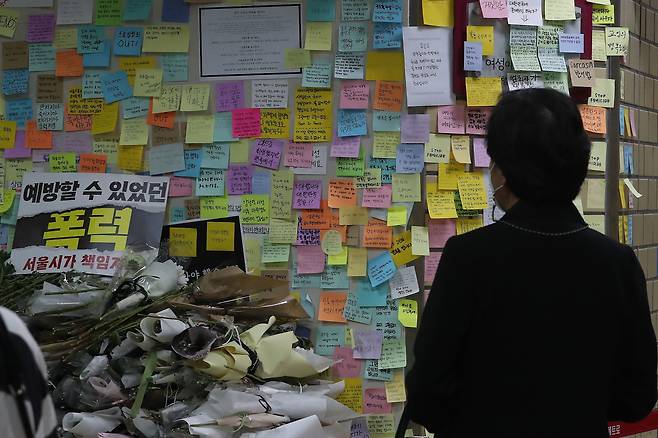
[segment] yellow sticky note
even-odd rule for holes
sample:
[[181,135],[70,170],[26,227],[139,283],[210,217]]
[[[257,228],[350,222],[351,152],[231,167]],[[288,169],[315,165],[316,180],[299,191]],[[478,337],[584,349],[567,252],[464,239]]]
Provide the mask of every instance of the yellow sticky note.
[[219,196],[215,197],[200,197],[200,218],[203,219],[224,218],[228,216],[228,198],[223,196]]
[[0,96],[0,115],[1,116],[0,119],[2,119],[3,118],[5,114],[6,102],[3,96]]
[[453,155],[455,159],[458,163],[467,164],[471,164],[470,143],[470,136],[454,135],[451,138],[451,147]]
[[400,132],[383,132],[375,131],[373,134],[373,158],[396,158],[397,154],[397,147],[400,143]]
[[12,206],[16,196],[16,191],[12,189],[5,189],[2,195],[2,199],[0,203],[0,214],[5,214]]
[[367,208],[358,206],[345,206],[339,208],[339,225],[367,225],[369,216]]
[[477,210],[486,209],[488,205],[487,201],[487,197],[483,174],[479,172],[470,172],[458,176],[458,182],[459,192],[463,208],[466,210]]
[[170,232],[168,248],[169,248],[169,256],[180,257],[196,257],[197,253],[197,230],[194,228],[170,227]]
[[287,108],[267,109],[260,109],[261,138],[273,138],[288,139],[290,136],[290,113]]
[[428,227],[417,226],[411,226],[412,238],[412,254],[422,256],[430,256],[429,241]]
[[605,30],[592,29],[592,60],[597,61],[603,61],[603,62],[607,60],[605,38]]
[[333,22],[310,22],[306,21],[306,32],[304,48],[307,50],[318,51],[331,51],[332,47],[332,38]]
[[186,141],[187,144],[201,143],[208,144],[213,142],[214,127],[215,119],[213,115],[189,115],[187,118]]
[[100,113],[92,115],[92,135],[114,132],[118,118],[118,109],[119,103],[115,102],[110,104],[104,104],[103,109]]
[[152,101],[153,106],[152,110],[154,114],[166,112],[178,111],[180,107],[181,97],[181,87],[177,85],[162,85],[159,97],[154,97]]
[[242,140],[235,142],[231,142],[229,145],[229,160],[231,164],[238,163],[247,163],[249,160],[250,145],[248,140]]
[[588,105],[609,108],[613,108],[615,101],[615,79],[599,78],[595,78],[595,84],[592,88],[590,97],[588,99]]
[[185,53],[189,51],[189,29],[188,25],[178,24],[163,24],[159,25],[145,26],[144,33],[142,51],[147,52],[180,53]]
[[451,146],[451,139],[450,135],[440,134],[430,134],[429,142],[425,144],[424,153],[425,151],[425,156],[424,161],[427,163],[449,163]]
[[406,231],[393,237],[393,243],[390,252],[394,262],[398,267],[407,264],[419,257],[412,254],[412,248],[411,231]]
[[245,224],[265,224],[269,223],[270,217],[270,199],[269,195],[242,195],[242,204],[240,214],[241,222]]
[[627,27],[606,27],[605,32],[606,56],[624,56],[628,54],[629,36],[629,31]]
[[283,243],[292,244],[295,242],[297,234],[297,221],[283,220],[274,218],[270,220],[269,229],[269,239],[270,243]]
[[438,166],[438,190],[458,190],[457,179],[459,175],[465,173],[464,169],[464,165],[459,163],[450,163],[446,164],[440,163]]
[[392,177],[392,192],[393,190],[392,198],[393,202],[421,202],[421,193],[420,174],[401,174],[395,173]]
[[387,226],[398,226],[402,225],[403,226],[407,224],[407,210],[405,206],[396,206],[388,208],[387,213]]
[[118,153],[119,141],[118,137],[108,138],[104,138],[96,137],[92,145],[92,151],[94,154],[105,155],[107,158],[107,165],[116,165],[118,161]]
[[404,371],[400,369],[394,371],[391,381],[385,383],[385,389],[387,401],[389,403],[406,402],[406,391],[405,384]]
[[467,106],[495,106],[502,91],[502,83],[500,77],[465,77],[466,84],[467,102]]
[[149,125],[146,124],[144,119],[137,118],[135,119],[129,119],[123,120],[121,126],[120,145],[148,145]]
[[336,255],[342,252],[343,248],[342,243],[342,236],[340,232],[336,230],[327,230],[322,237],[321,244],[321,248],[324,253],[328,255]]
[[545,0],[544,5],[544,16],[545,20],[572,20],[576,19],[575,10],[574,0]]
[[614,13],[614,5],[608,4],[593,4],[592,7],[592,23],[596,25],[605,25],[614,24],[615,20]]
[[56,173],[67,172],[77,172],[76,159],[76,154],[73,152],[66,152],[60,153],[50,154],[48,159],[49,163],[49,168],[50,172]]
[[0,120],[0,149],[12,149],[15,145],[15,140],[17,123],[14,121],[10,121]]
[[234,241],[235,229],[235,224],[232,222],[207,222],[206,245],[206,251],[234,251],[235,247]]
[[454,201],[454,195],[452,191],[437,191],[436,193],[427,193],[427,202],[430,218],[435,219],[440,219],[457,218],[457,213]]
[[454,23],[454,4],[453,0],[422,0],[423,22],[426,25],[430,26],[453,27]]
[[386,414],[382,415],[367,415],[367,424],[370,438],[392,438],[395,434],[395,419],[393,414]]
[[4,8],[0,8],[0,36],[9,38],[13,38],[16,30],[19,19],[19,11],[15,9],[2,7]]
[[295,112],[294,141],[299,143],[314,142],[321,142],[330,141],[332,137],[333,123],[333,92],[330,90],[323,90],[303,88],[299,88],[295,94]]
[[144,146],[138,145],[140,146],[119,146],[118,153],[118,165],[121,169],[134,172],[142,171],[144,167]]
[[287,220],[291,218],[292,194],[294,179],[294,174],[289,170],[278,171],[272,172],[271,185],[272,190],[271,205],[271,218],[285,219]]
[[585,208],[589,210],[603,210],[605,205],[605,179],[587,179],[587,195]]
[[76,48],[77,46],[77,27],[56,26],[52,44],[54,48],[58,50]]
[[246,265],[247,273],[251,275],[260,275],[261,269],[261,258],[262,250],[261,252],[262,242],[258,239],[248,238],[243,241],[244,248],[245,254],[245,261]]
[[291,48],[286,48],[284,54],[284,61],[286,68],[295,69],[307,67],[311,66],[312,64],[310,51],[305,49]]
[[183,86],[182,91],[180,110],[185,112],[198,111],[206,111],[208,107],[208,103],[210,94],[210,84],[191,84]]
[[417,328],[418,308],[418,304],[416,301],[408,299],[401,299],[397,301],[399,305],[398,310],[398,319],[404,327],[413,328]]
[[350,277],[362,277],[366,275],[367,265],[367,248],[360,248],[348,247],[348,262],[347,275]]
[[342,247],[342,251],[338,254],[333,255],[329,255],[327,258],[327,264],[330,265],[346,265],[348,261],[348,247]]
[[141,68],[136,70],[133,94],[134,96],[143,97],[160,97],[161,91],[163,73],[162,69],[143,69]]
[[467,28],[467,42],[480,42],[482,45],[482,56],[490,56],[494,54],[494,31],[493,26],[473,26],[469,25]]
[[136,74],[137,69],[143,68],[144,69],[152,69],[157,68],[157,59],[153,56],[141,56],[139,57],[117,57],[119,61],[119,69],[125,71],[128,77],[128,81],[130,85],[134,85]]
[[363,409],[363,377],[354,377],[352,378],[343,378],[345,385],[344,391],[335,399],[359,414]]
[[349,348],[354,348],[355,344],[354,345],[354,340],[352,330],[350,327],[346,327],[345,330],[345,345],[351,347]]
[[456,221],[456,234],[459,235],[473,230],[479,228],[483,227],[483,219],[481,215],[474,217],[459,217]]
[[600,141],[594,141],[590,144],[592,144],[589,162],[588,166],[588,170],[604,172],[606,167],[606,153],[607,143]]
[[367,53],[366,70],[366,80],[402,81],[404,78],[404,59],[402,51],[371,51]]

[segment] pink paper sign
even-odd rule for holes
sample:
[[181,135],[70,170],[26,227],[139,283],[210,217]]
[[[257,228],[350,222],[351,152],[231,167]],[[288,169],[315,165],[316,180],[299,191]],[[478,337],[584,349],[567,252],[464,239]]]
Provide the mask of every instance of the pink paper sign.
[[380,188],[365,189],[363,190],[362,207],[375,208],[388,208],[391,206],[392,186],[389,184],[383,184]]
[[336,377],[342,378],[359,377],[361,374],[361,361],[354,359],[352,349],[347,347],[335,347],[333,358],[336,361],[341,361],[333,365],[333,372]]
[[486,135],[486,131],[488,120],[491,114],[491,108],[468,108],[466,111],[466,134]]
[[322,194],[322,180],[303,180],[294,182],[293,192],[292,209],[320,209]]
[[364,390],[363,407],[363,414],[387,414],[392,413],[392,405],[387,400],[385,388],[369,388]]
[[429,256],[424,256],[424,282],[425,286],[431,286],[434,280],[442,252],[431,252]]
[[25,147],[25,131],[16,131],[15,140],[15,144],[14,148],[4,150],[4,158],[7,159],[28,158],[32,158],[32,150]]
[[250,194],[252,193],[252,189],[253,167],[246,165],[230,165],[228,171],[227,179],[228,195],[237,195]]
[[508,14],[507,0],[480,0],[481,11],[484,18],[506,18]]
[[248,108],[246,109],[237,109],[232,111],[232,136],[235,138],[241,138],[256,137],[260,136],[261,131],[260,122],[260,109]]
[[487,152],[486,139],[482,137],[473,137],[474,161],[475,167],[489,167],[491,160]]
[[52,14],[46,14],[44,15],[30,15],[28,18],[28,28],[26,40],[30,43],[50,42],[53,41],[55,26],[55,16]]
[[359,157],[361,138],[360,136],[344,137],[339,137],[335,134],[331,148],[330,157],[340,157],[357,158]]
[[465,134],[465,109],[463,105],[458,104],[456,105],[443,106],[438,108],[437,117],[437,129],[439,133],[454,134]]
[[170,181],[169,197],[175,197],[194,196],[194,191],[195,179],[191,178],[187,178],[171,176]]
[[355,81],[343,81],[341,89],[340,100],[340,109],[368,109],[369,103],[369,85],[366,81],[353,80]]
[[445,245],[448,239],[456,234],[456,221],[453,219],[429,219],[428,224],[429,244],[430,248],[443,248]]
[[215,104],[216,112],[224,112],[242,108],[244,108],[244,81],[235,81],[233,82],[222,82],[215,84]]
[[315,274],[322,273],[325,268],[326,256],[322,250],[320,245],[314,245],[312,246],[299,246],[295,247],[296,251],[297,274]]
[[286,147],[285,152],[284,165],[289,167],[302,168],[310,168],[311,166],[313,151],[312,144],[302,143],[297,143],[289,142]]

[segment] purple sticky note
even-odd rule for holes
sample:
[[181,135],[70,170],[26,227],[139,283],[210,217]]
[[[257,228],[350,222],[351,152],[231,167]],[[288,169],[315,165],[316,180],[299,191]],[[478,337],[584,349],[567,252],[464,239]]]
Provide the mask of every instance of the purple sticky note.
[[234,81],[232,82],[220,82],[215,85],[215,104],[216,112],[221,112],[230,111],[236,109],[244,108],[244,81]]
[[30,15],[28,18],[28,28],[26,40],[30,43],[49,42],[53,42],[55,27],[55,15],[51,14],[46,14],[44,15]]
[[32,150],[25,147],[25,131],[16,131],[15,142],[14,148],[4,150],[4,159],[31,158],[32,154]]
[[283,152],[284,140],[264,139],[257,139],[252,151],[251,163],[256,166],[274,170],[278,170]]
[[401,121],[401,143],[425,143],[429,142],[429,130],[430,114],[403,114]]
[[92,151],[93,138],[90,131],[83,131],[79,132],[54,132],[53,137],[53,152],[65,152],[88,153]]
[[235,195],[252,194],[252,189],[253,167],[246,165],[233,165],[229,166],[227,179],[228,191],[228,195]]
[[473,137],[474,161],[475,167],[489,167],[490,163],[490,158],[487,152],[486,139],[482,137]]
[[338,137],[336,134],[332,143],[330,154],[331,157],[342,157],[357,158],[359,157],[361,137],[360,136],[346,137]]
[[296,247],[296,255],[295,259],[297,264],[297,274],[315,274],[324,272],[326,259],[326,256],[322,250],[320,245],[316,245],[314,246],[300,246]]
[[302,180],[294,183],[293,192],[292,209],[320,209],[320,206],[322,194],[322,180]]
[[383,339],[382,333],[376,330],[359,329],[353,331],[354,346],[353,357],[356,359],[379,359],[381,355],[381,351]]

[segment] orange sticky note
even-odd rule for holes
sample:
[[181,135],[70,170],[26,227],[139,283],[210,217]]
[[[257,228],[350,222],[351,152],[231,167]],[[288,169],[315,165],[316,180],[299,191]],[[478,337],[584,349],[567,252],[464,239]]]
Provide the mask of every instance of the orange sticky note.
[[364,228],[362,238],[362,247],[369,248],[375,248],[390,249],[392,245],[392,227],[388,227],[386,221],[370,218],[368,223]]
[[79,159],[79,172],[84,173],[105,173],[106,171],[107,156],[103,154],[80,154]]
[[37,124],[35,120],[26,121],[25,136],[25,144],[27,148],[36,149],[52,149],[53,145],[53,131],[39,131],[37,128]]
[[68,132],[80,131],[84,131],[91,130],[92,126],[92,116],[88,114],[69,114],[68,109],[68,105],[65,105],[64,116],[64,130]]
[[82,55],[78,54],[75,49],[70,50],[58,51],[56,54],[56,76],[61,77],[81,77],[84,71]]
[[585,130],[589,132],[602,134],[606,134],[606,109],[602,107],[598,107],[587,105],[579,105],[579,109]]
[[149,110],[147,118],[147,124],[160,127],[169,129],[173,129],[174,124],[176,116],[176,112],[167,112],[155,114],[153,112],[153,101],[151,98],[149,105]]
[[404,87],[403,82],[389,81],[376,81],[375,88],[375,94],[373,104],[373,109],[387,111],[400,112],[402,108]]
[[347,293],[343,292],[325,292],[320,294],[320,302],[318,310],[318,320],[323,321],[345,323],[346,319],[344,318],[343,313],[347,298]]
[[328,203],[329,207],[334,208],[349,206],[356,206],[357,204],[356,190],[353,179],[334,179],[330,181]]
[[304,229],[309,229],[328,230],[331,225],[331,213],[326,200],[321,200],[321,208],[316,210],[301,210],[301,227]]

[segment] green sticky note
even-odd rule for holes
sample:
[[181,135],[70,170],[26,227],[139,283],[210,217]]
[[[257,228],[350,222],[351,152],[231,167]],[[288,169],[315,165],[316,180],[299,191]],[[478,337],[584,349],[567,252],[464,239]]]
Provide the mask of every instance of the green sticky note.
[[96,4],[95,25],[116,26],[122,24],[122,4],[121,0],[97,0]]

